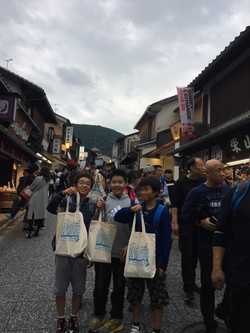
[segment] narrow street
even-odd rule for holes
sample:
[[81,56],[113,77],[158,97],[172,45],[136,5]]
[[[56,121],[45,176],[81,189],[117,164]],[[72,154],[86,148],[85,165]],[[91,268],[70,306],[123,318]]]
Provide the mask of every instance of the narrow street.
[[[54,217],[50,215],[45,230],[41,231],[41,236],[30,240],[26,240],[21,230],[21,226],[17,223],[6,231],[0,235],[0,332],[10,333],[11,332],[25,333],[32,332],[54,332],[55,322],[55,312],[53,299],[54,265],[53,261],[54,257],[50,244],[55,227],[55,221]],[[181,332],[184,327],[201,320],[198,305],[198,299],[196,309],[191,309],[183,305],[180,272],[180,257],[175,243],[171,255],[171,261],[168,272],[168,287],[171,300],[165,315],[164,328],[163,332],[172,333],[176,333]],[[92,313],[93,269],[88,273],[88,279],[86,291],[84,298],[84,305],[81,314],[82,332],[87,332],[87,323]],[[149,318],[143,318],[142,322],[145,326],[144,332],[149,331]],[[129,324],[129,317],[128,307],[126,304],[125,319],[126,324]],[[145,307],[147,307],[147,300],[145,300]],[[144,314],[149,311],[143,311]]]

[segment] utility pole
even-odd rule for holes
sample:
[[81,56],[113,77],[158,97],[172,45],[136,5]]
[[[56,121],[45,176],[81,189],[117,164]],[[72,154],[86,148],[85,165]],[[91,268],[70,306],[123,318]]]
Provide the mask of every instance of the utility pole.
[[12,62],[13,62],[13,58],[9,58],[5,60],[7,69],[9,68],[9,63]]

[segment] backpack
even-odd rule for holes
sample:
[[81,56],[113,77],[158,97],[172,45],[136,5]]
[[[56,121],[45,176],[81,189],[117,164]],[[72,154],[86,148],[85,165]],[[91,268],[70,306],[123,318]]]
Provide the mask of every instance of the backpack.
[[160,203],[157,207],[156,211],[154,215],[153,223],[155,227],[158,227],[160,223],[161,216],[163,212],[163,211],[165,208],[165,206],[161,204]]
[[234,214],[238,208],[241,202],[245,197],[248,193],[250,188],[250,181],[248,181],[237,185],[233,194],[232,200],[231,202],[231,206],[233,210]]

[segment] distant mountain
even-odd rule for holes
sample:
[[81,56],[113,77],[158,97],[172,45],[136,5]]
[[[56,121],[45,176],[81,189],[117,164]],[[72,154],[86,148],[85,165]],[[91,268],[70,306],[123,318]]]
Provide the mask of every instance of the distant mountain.
[[80,139],[82,145],[88,149],[98,148],[101,152],[101,153],[105,155],[112,156],[112,146],[115,141],[120,137],[124,135],[112,129],[100,126],[95,125],[77,124],[73,124],[74,128],[74,136]]

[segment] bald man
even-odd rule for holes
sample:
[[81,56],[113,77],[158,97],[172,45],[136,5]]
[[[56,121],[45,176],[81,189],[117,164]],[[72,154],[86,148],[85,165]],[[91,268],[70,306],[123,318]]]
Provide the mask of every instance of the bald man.
[[206,182],[193,189],[188,195],[183,208],[182,215],[183,223],[190,224],[196,224],[198,228],[198,253],[201,270],[201,287],[200,302],[201,310],[206,328],[206,333],[215,333],[217,330],[217,323],[214,318],[215,304],[215,294],[211,278],[212,268],[212,254],[213,234],[216,229],[216,222],[218,219],[220,212],[222,200],[230,188],[225,184],[224,167],[223,162],[213,159],[206,162],[206,172],[207,178]]

